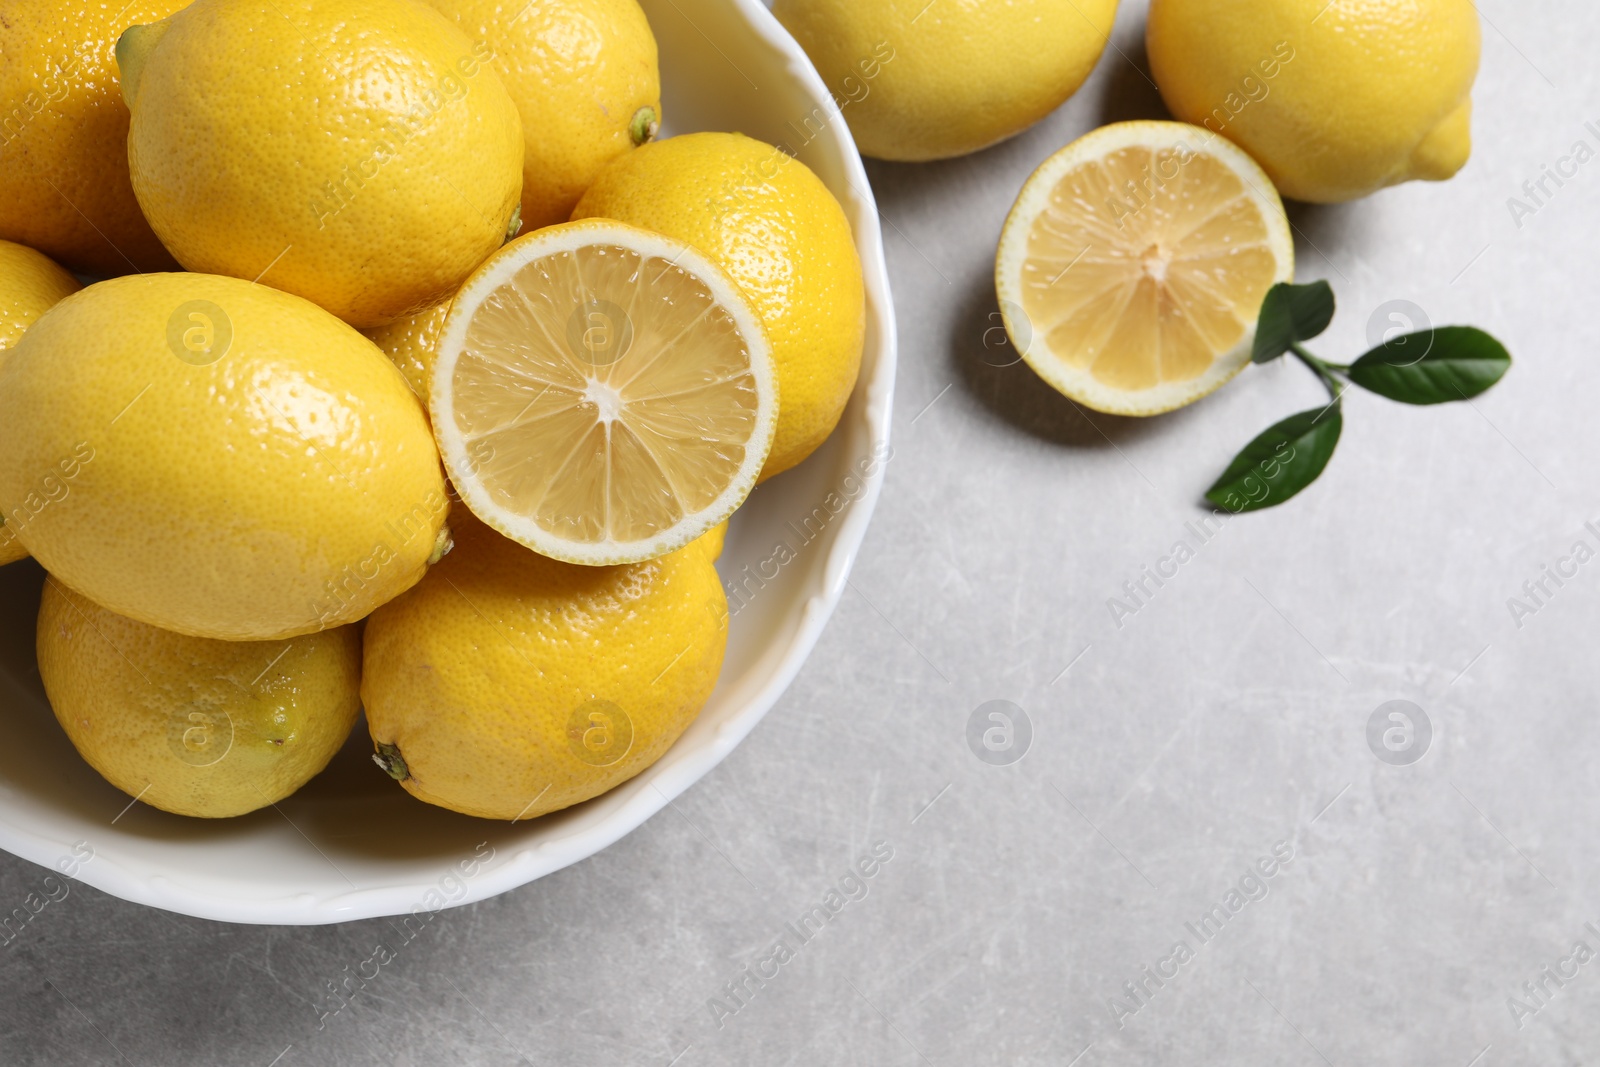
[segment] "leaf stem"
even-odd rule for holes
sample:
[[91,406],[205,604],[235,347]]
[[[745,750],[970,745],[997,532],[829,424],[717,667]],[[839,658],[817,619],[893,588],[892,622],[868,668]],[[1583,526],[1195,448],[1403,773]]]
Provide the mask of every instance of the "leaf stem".
[[1331,364],[1324,361],[1307,350],[1296,341],[1289,345],[1291,351],[1309,368],[1317,374],[1329,391],[1331,400],[1336,402],[1341,399],[1346,383],[1336,375],[1336,371],[1348,370],[1347,365]]

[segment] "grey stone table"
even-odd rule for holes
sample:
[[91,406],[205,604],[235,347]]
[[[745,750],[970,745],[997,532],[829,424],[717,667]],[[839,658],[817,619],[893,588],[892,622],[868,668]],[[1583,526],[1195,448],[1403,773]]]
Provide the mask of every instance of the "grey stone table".
[[[0,957],[0,1061],[8,1065],[607,1064],[648,1065],[1399,1065],[1564,1067],[1600,1063],[1600,964],[1576,943],[1600,952],[1600,735],[1595,702],[1600,562],[1576,563],[1574,544],[1597,548],[1600,330],[1591,274],[1600,222],[1600,162],[1588,162],[1532,203],[1523,189],[1581,142],[1600,149],[1600,90],[1590,4],[1486,0],[1472,163],[1448,185],[1408,185],[1341,208],[1292,207],[1302,279],[1328,277],[1344,310],[1319,348],[1352,356],[1364,347],[1369,318],[1391,300],[1412,301],[1436,323],[1471,321],[1503,337],[1519,360],[1503,384],[1476,402],[1415,411],[1364,394],[1350,397],[1344,442],[1323,480],[1288,506],[1198,530],[1200,492],[1244,439],[1322,395],[1309,373],[1282,360],[1181,413],[1143,423],[1082,414],[995,346],[992,250],[1012,195],[1039,160],[1099,122],[1164,114],[1142,68],[1143,4],[1125,3],[1113,45],[1087,88],[1039,128],[986,153],[942,165],[868,167],[885,217],[902,343],[893,458],[881,504],[844,600],[798,681],[746,744],[673,807],[588,862],[487,902],[443,913],[348,1009],[318,1025],[325,984],[369,956],[387,929],[381,920],[310,929],[236,927],[147,910],[78,886]],[[1020,715],[1010,765],[981,762],[966,740],[975,708],[1010,700]],[[1193,556],[1124,612],[1107,606],[1182,541]],[[1369,744],[1369,720],[1390,700],[1408,701],[1415,734]],[[42,869],[0,856],[0,903],[22,899]],[[821,932],[802,940],[788,930],[833,890],[850,900]]]

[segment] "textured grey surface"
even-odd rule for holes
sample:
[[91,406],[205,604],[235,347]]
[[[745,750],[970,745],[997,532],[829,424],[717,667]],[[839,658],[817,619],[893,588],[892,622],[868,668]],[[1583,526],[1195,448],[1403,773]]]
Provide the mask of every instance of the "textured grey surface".
[[[992,249],[1013,193],[1045,155],[1101,121],[1163,114],[1140,68],[1143,4],[1125,4],[1117,38],[1090,84],[1058,114],[1017,140],[969,159],[922,167],[869,165],[885,217],[902,340],[895,450],[880,508],[843,603],[798,681],[746,744],[673,807],[594,859],[483,904],[441,913],[408,943],[383,919],[314,929],[233,927],[142,909],[75,884],[0,952],[0,1061],[9,1065],[722,1064],[938,1065],[1301,1064],[1575,1065],[1600,1062],[1600,961],[1561,964],[1579,940],[1600,951],[1600,754],[1593,705],[1599,562],[1581,568],[1518,625],[1506,603],[1581,540],[1596,548],[1594,364],[1600,341],[1588,286],[1600,208],[1600,164],[1588,164],[1518,228],[1506,200],[1581,139],[1599,148],[1600,78],[1589,51],[1596,16],[1576,0],[1524,7],[1488,0],[1472,162],[1451,184],[1405,186],[1341,208],[1293,208],[1302,278],[1329,277],[1343,309],[1318,351],[1356,354],[1375,308],[1394,298],[1495,331],[1519,359],[1509,378],[1477,403],[1421,411],[1353,395],[1341,448],[1321,482],[1285,508],[1228,521],[1120,628],[1106,602],[1187,536],[1201,490],[1243,440],[1321,395],[1308,373],[1283,361],[1178,414],[1145,423],[1081,415],[993,343]],[[973,709],[996,698],[1019,704],[1034,727],[1026,757],[1006,767],[979,761],[965,740]],[[1414,701],[1434,725],[1430,750],[1410,767],[1379,762],[1367,745],[1368,717],[1392,699]],[[1205,944],[1189,930],[1277,846],[1294,856]],[[1130,1016],[1107,1004],[1183,940],[1193,955]],[[1549,966],[1578,972],[1519,1025],[1506,1002]],[[42,890],[45,869],[0,855],[0,907]],[[839,886],[855,896],[809,941],[786,930]],[[377,973],[342,1011],[321,1018],[346,971]],[[859,883],[846,876],[874,848],[892,857]]]

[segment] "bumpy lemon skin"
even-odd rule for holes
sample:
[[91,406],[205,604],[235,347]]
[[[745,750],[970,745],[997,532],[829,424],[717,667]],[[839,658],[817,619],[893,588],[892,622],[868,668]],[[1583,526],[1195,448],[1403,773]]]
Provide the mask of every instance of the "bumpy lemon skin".
[[[622,566],[590,567],[548,560],[468,518],[456,528],[457,546],[416,588],[375,612],[365,625],[362,698],[379,760],[413,797],[469,815],[504,820],[531,818],[587,800],[635,776],[659,759],[699,713],[715,686],[727,639],[727,604],[707,547],[698,541],[656,560]],[[631,731],[631,742],[592,760],[579,757],[591,708],[607,715],[601,724],[617,731],[619,709]]]
[[773,444],[760,476],[763,481],[801,463],[832,433],[854,388],[859,371],[865,333],[865,300],[862,270],[847,217],[825,185],[804,164],[771,145],[734,133],[695,133],[647,144],[609,164],[579,202],[572,218],[607,217],[662,233],[692,245],[725,271],[750,300],[769,339],[778,380],[779,416]]
[[[237,279],[188,274],[158,274],[113,278],[68,297],[33,324],[0,370],[0,507],[28,551],[62,581],[122,615],[185,634],[233,640],[282,638],[355,621],[417,582],[439,546],[448,505],[438,456],[422,411],[398,370],[362,335],[307,301]],[[215,348],[194,352],[207,328]]]
[[720,559],[724,548],[728,526],[728,522],[725,520],[700,537],[693,543],[700,545],[713,562]]
[[16,346],[26,329],[54,304],[83,288],[74,277],[46,256],[30,248],[0,239],[0,364],[4,359],[4,352]]
[[[43,254],[12,242],[0,240],[0,365],[4,362],[6,350],[14,348],[27,328],[54,304],[81,288],[76,279]],[[0,512],[0,566],[28,557],[27,552]]]
[[389,324],[360,331],[380,348],[401,371],[413,393],[426,406],[431,387],[432,369],[437,356],[437,348],[450,307],[448,300],[422,311],[402,317]]
[[248,278],[305,297],[358,327],[378,326],[444,299],[506,236],[519,200],[523,138],[517,111],[489,64],[491,42],[470,40],[435,10],[415,0],[200,0],[167,20],[124,33],[117,52],[132,116],[128,147],[133,189],[154,230],[187,270]]
[[226,642],[180,635],[116,615],[50,579],[44,589],[37,626],[37,655],[40,674],[56,717],[81,756],[110,783],[149,806],[187,816],[219,818],[242,815],[287,797],[324,768],[349,735],[359,713],[360,638],[352,625],[280,642]]
[[[895,161],[927,161],[966,155],[1015,135],[1045,117],[1078,90],[1098,61],[1115,21],[1117,0],[889,0],[774,0],[772,11],[809,55],[830,90],[863,155]],[[819,114],[809,128],[827,120]]]
[[1203,0],[1152,0],[1147,27],[1147,44],[1152,74],[1175,117],[1231,138],[1255,158],[1285,197],[1322,204],[1347,201],[1411,179],[1446,180],[1458,171],[1470,157],[1470,93],[1479,64],[1480,28],[1472,0],[1413,0],[1404,4],[1367,0],[1253,0],[1225,5]]
[[521,217],[524,232],[567,221],[575,204],[604,165],[653,134],[661,115],[659,66],[656,42],[637,0],[544,0],[530,5],[524,0],[429,0],[439,10],[456,21],[472,40],[489,40],[494,50],[492,64],[520,112],[524,141]]
[[0,238],[31,246],[72,269],[98,276],[177,269],[177,264],[145,221],[130,185],[127,154],[129,114],[121,96],[113,51],[117,38],[128,26],[163,18],[184,6],[185,0],[90,0],[66,4],[53,0],[7,0],[0,25],[0,168]]
[[8,527],[0,525],[0,566],[28,558],[28,552],[21,542]]

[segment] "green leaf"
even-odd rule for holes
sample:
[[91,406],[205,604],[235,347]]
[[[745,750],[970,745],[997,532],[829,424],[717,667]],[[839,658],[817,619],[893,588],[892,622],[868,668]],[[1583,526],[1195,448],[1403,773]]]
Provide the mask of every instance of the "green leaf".
[[1313,482],[1324,470],[1336,447],[1342,428],[1341,405],[1334,403],[1326,407],[1299,412],[1275,424],[1248,443],[1206,493],[1206,499],[1226,510],[1235,513],[1259,510],[1283,503]]
[[1330,286],[1325,280],[1304,285],[1277,283],[1268,290],[1260,309],[1251,359],[1256,363],[1267,363],[1282,356],[1294,344],[1320,335],[1330,323],[1335,309],[1335,299]]
[[1426,405],[1461,400],[1479,395],[1497,383],[1511,366],[1511,357],[1503,345],[1487,333],[1474,327],[1449,326],[1395,336],[1362,356],[1347,373],[1352,383],[1401,403]]

